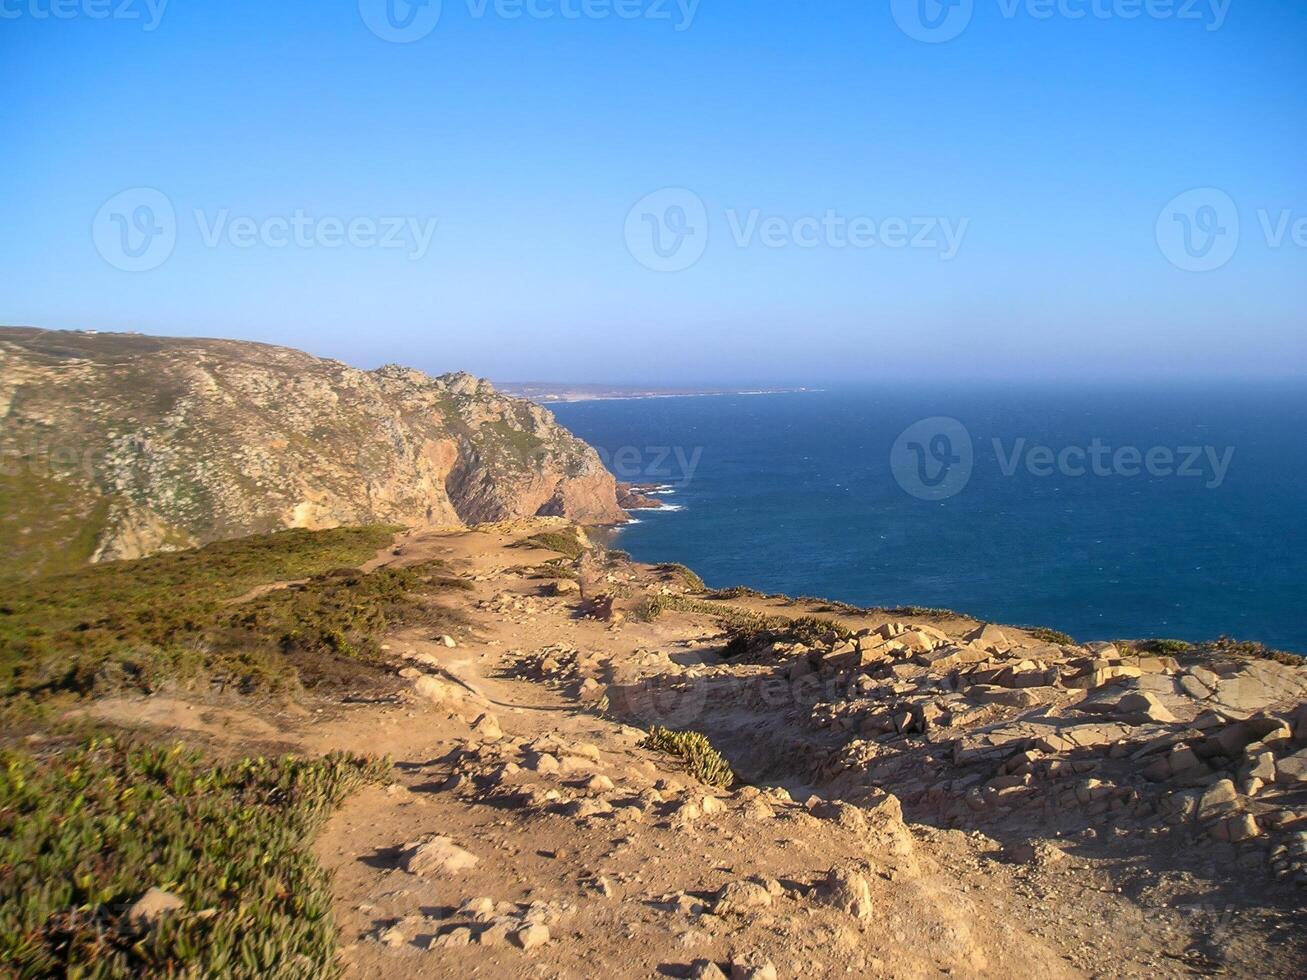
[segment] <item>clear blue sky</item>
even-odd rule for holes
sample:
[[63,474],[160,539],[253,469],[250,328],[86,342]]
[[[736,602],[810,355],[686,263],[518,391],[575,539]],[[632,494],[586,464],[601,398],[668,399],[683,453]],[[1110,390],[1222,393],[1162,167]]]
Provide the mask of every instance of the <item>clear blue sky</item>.
[[[5,175],[0,187],[0,323],[249,338],[287,344],[368,367],[394,360],[430,370],[461,368],[506,380],[825,382],[915,376],[1302,376],[1307,365],[1307,241],[1269,240],[1260,220],[1307,219],[1307,5],[1266,0],[1178,0],[1168,16],[1127,17],[1146,1],[977,0],[957,38],[926,44],[900,30],[888,0],[701,0],[689,21],[673,0],[625,0],[636,19],[560,16],[582,9],[582,0],[534,0],[550,17],[503,17],[505,1],[444,0],[438,24],[421,40],[390,44],[368,28],[357,1],[171,0],[152,29],[146,0],[69,0],[72,17],[44,17],[52,0],[0,0],[0,123]],[[934,248],[768,247],[757,236],[740,246],[730,225],[754,212],[790,223],[806,217],[943,219],[966,232],[950,260]],[[681,271],[652,272],[625,237],[628,213],[643,196],[664,187],[689,188],[703,204],[708,236],[701,259]],[[311,218],[437,220],[428,248],[273,246],[266,228],[238,248],[229,222],[294,217]],[[1155,229],[1185,220],[1163,211],[1182,191],[1217,187],[1238,210],[1239,246],[1217,269],[1191,272],[1169,261]],[[104,235],[129,234],[101,208],[132,188],[155,188],[176,212],[175,246],[149,271],[127,272],[104,258]],[[1193,213],[1201,230],[1228,211]],[[1104,16],[1065,16],[1091,4]]]

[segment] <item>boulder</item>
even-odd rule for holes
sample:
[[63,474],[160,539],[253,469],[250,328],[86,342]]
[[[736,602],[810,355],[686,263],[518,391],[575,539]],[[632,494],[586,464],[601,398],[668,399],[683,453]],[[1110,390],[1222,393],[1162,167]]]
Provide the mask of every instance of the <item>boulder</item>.
[[1030,840],[1013,843],[1004,849],[1005,858],[1014,863],[1035,866],[1051,866],[1066,860],[1066,852],[1056,846],[1043,841]]
[[896,639],[906,649],[913,653],[923,653],[933,649],[942,641],[937,637],[931,635],[922,628],[918,628],[903,634]]
[[1199,800],[1197,815],[1201,822],[1228,815],[1237,808],[1239,798],[1237,790],[1232,780],[1222,779],[1208,787]]
[[726,976],[714,961],[706,959],[699,959],[692,963],[689,975],[692,980],[726,980]]
[[400,856],[400,867],[406,872],[419,876],[454,876],[475,867],[479,859],[474,855],[458,846],[449,837],[435,836],[423,841],[406,845]]
[[935,672],[944,672],[955,668],[984,662],[989,659],[990,654],[984,649],[977,646],[967,646],[947,645],[919,655],[914,659],[919,663],[930,668]]
[[774,964],[762,954],[754,953],[734,957],[731,963],[730,980],[777,980],[778,976],[777,970]]
[[540,924],[529,924],[512,933],[512,941],[524,951],[529,951],[547,944],[551,938],[550,930],[547,926]]
[[151,887],[127,910],[126,917],[128,923],[138,931],[146,931],[154,927],[166,916],[177,913],[185,909],[185,902],[177,896],[157,887]]
[[414,682],[414,690],[416,694],[437,704],[443,704],[461,701],[463,694],[461,689],[436,677],[429,675],[423,675]]
[[540,753],[527,760],[527,768],[539,773],[546,775],[558,773],[561,768],[557,757],[549,753]]
[[1137,667],[1121,665],[1123,666],[1107,666],[1091,670],[1085,673],[1066,680],[1065,685],[1070,688],[1084,690],[1092,690],[1117,681],[1141,677],[1143,672]]
[[966,642],[999,652],[1007,652],[1011,647],[1011,642],[1003,631],[991,624],[985,624],[965,634],[963,638]]
[[1209,832],[1212,837],[1218,840],[1238,843],[1258,837],[1262,832],[1254,816],[1247,813],[1233,815],[1220,820],[1211,827]]
[[1296,786],[1307,783],[1307,749],[1279,760],[1276,764],[1275,778],[1277,783],[1292,785]]
[[836,908],[849,914],[861,921],[866,921],[872,918],[874,910],[867,879],[853,868],[831,868],[825,880],[816,888],[815,899],[818,903]]
[[717,894],[712,908],[716,915],[736,914],[745,914],[760,909],[769,907],[772,903],[772,895],[766,887],[753,881],[734,881],[722,887]]
[[472,730],[482,742],[490,742],[497,741],[503,737],[503,733],[497,720],[493,714],[484,713],[477,718],[472,727]]
[[1125,695],[1116,703],[1114,714],[1143,722],[1173,723],[1178,720],[1174,714],[1162,704],[1154,694],[1141,692],[1136,692]]

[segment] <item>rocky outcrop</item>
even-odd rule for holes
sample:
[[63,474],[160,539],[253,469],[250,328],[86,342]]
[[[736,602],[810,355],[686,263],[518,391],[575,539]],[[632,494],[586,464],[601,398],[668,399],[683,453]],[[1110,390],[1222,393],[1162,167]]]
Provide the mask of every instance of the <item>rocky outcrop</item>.
[[[986,625],[957,638],[927,624],[893,623],[796,642],[776,642],[751,652],[728,671],[747,703],[772,713],[793,705],[795,725],[813,734],[805,776],[828,792],[851,801],[892,790],[912,818],[940,826],[981,829],[998,834],[1099,835],[1097,825],[1110,822],[1115,840],[1175,833],[1185,848],[1240,844],[1255,864],[1269,862],[1276,874],[1307,884],[1307,862],[1295,858],[1298,836],[1307,830],[1307,668],[1299,658],[1260,656],[1235,644],[1175,645],[1174,655],[1107,643],[1051,644]],[[784,757],[801,769],[802,748],[786,746]],[[718,705],[727,699],[719,685],[712,695]]]
[[154,551],[288,527],[318,528],[381,522],[414,526],[467,524],[540,515],[562,516],[586,525],[623,522],[614,481],[593,449],[566,432],[541,406],[500,395],[486,382],[462,373],[433,377],[395,365],[368,372],[294,350],[245,342],[0,328],[0,439],[6,496],[47,494],[51,480],[104,503],[85,508],[92,560],[135,557]]
[[659,487],[655,484],[641,484],[619,483],[617,489],[619,505],[625,510],[650,509],[658,509],[663,507],[663,503],[648,494]]

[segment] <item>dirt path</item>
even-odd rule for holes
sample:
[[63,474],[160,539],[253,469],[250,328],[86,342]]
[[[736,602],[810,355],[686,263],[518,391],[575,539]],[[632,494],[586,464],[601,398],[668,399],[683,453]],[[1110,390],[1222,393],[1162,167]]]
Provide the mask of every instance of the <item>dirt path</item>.
[[[749,671],[721,669],[721,634],[710,616],[672,611],[650,623],[629,619],[619,628],[577,615],[576,595],[546,596],[551,582],[528,577],[529,569],[557,555],[516,546],[528,533],[522,526],[407,535],[379,554],[370,567],[440,560],[472,589],[457,595],[468,620],[451,647],[418,629],[388,637],[389,650],[407,662],[401,695],[374,703],[325,703],[301,717],[264,722],[159,702],[140,721],[204,732],[208,737],[280,739],[313,754],[336,750],[390,755],[395,762],[393,783],[357,794],[330,820],[315,848],[332,874],[346,970],[355,977],[605,977],[712,976],[706,961],[740,977],[934,976],[1148,977],[1192,975],[1212,967],[1194,952],[1195,937],[1231,928],[1220,907],[1179,907],[1174,890],[1124,892],[1111,863],[1078,858],[1052,864],[1014,863],[984,834],[902,823],[894,800],[806,807],[813,760],[831,740],[748,695]],[[673,757],[641,747],[645,725],[702,730],[752,784],[732,793],[698,784]],[[1275,953],[1269,928],[1242,940],[1228,975],[1294,976],[1293,954]],[[771,615],[824,614],[819,605],[747,597],[730,605]],[[596,584],[617,594],[655,587],[648,569],[613,572]],[[130,704],[103,709],[119,721],[132,716]],[[976,624],[959,618],[936,621],[960,632]],[[404,855],[431,837],[448,838],[416,854]],[[855,625],[880,625],[873,615]]]

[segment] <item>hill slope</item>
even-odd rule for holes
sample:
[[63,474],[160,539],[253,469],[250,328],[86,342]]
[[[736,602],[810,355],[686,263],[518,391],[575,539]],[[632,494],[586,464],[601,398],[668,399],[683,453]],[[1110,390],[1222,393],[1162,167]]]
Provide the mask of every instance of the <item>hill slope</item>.
[[29,570],[74,562],[132,557],[181,546],[289,527],[320,528],[381,522],[423,526],[481,522],[542,514],[593,524],[623,522],[612,478],[594,451],[557,424],[547,409],[498,394],[488,383],[460,373],[435,378],[395,365],[368,372],[289,349],[248,342],[0,328],[0,494],[4,499],[0,546]]

